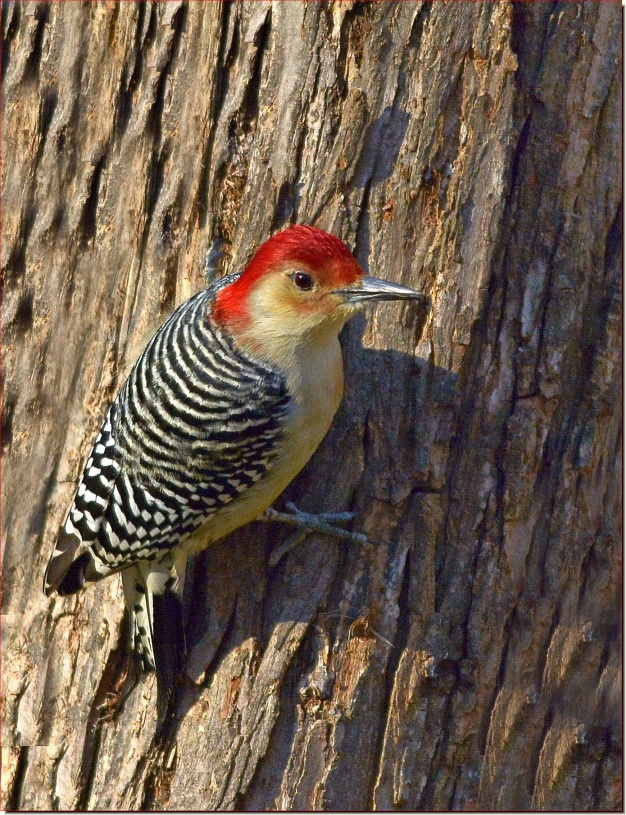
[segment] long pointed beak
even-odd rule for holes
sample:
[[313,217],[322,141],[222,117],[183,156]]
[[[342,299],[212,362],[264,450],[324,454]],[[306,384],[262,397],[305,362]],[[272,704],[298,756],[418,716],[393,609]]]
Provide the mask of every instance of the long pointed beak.
[[414,300],[427,303],[430,299],[425,295],[410,288],[376,278],[363,276],[360,280],[359,288],[341,290],[334,293],[341,295],[347,303],[351,304],[390,300]]

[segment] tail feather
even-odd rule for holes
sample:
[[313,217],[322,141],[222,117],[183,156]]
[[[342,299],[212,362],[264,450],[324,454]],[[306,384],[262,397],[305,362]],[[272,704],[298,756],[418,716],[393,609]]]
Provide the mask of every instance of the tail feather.
[[176,680],[181,672],[184,653],[184,638],[182,596],[185,575],[168,558],[160,563],[150,562],[140,562],[126,569],[122,574],[126,602],[130,611],[130,628],[131,646],[140,657],[145,671],[155,670],[157,675],[157,709],[159,718],[163,718],[169,702],[173,698]]
[[182,604],[181,599],[176,592],[171,589],[167,589],[160,595],[154,595],[154,638],[155,660],[157,679],[157,712],[160,718],[164,717],[169,703],[174,697],[177,682],[182,673],[184,665],[184,637]]
[[[182,600],[185,576],[186,559],[167,555],[160,561],[139,561],[121,572],[126,603],[130,612],[130,637],[132,649],[140,656],[145,671],[157,670],[157,710],[161,720],[174,693],[176,681],[182,671],[185,647]],[[59,536],[55,549],[47,567],[44,580],[44,592],[49,596],[55,591],[61,596],[77,593],[86,583],[99,580],[118,570],[97,559],[92,551],[77,535],[64,529]]]
[[147,585],[147,579],[149,571],[149,563],[139,563],[121,572],[126,603],[130,613],[130,641],[131,647],[142,659],[144,670],[155,670],[153,619],[153,596]]

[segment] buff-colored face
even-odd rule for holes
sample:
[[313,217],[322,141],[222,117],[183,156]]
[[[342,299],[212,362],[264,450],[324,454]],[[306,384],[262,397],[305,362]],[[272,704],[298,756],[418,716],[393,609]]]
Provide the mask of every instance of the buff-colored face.
[[332,327],[339,323],[339,329],[354,310],[354,306],[347,303],[342,295],[337,292],[337,287],[324,281],[329,277],[301,263],[285,263],[258,282],[250,294],[254,314],[262,319],[275,319],[277,324],[282,324],[283,328],[276,326],[276,330],[282,333],[292,333],[293,328],[299,334],[319,328]]
[[270,349],[276,349],[269,355],[279,357],[295,352],[296,346],[324,341],[338,335],[346,320],[355,311],[355,306],[348,304],[336,288],[323,282],[323,276],[301,262],[296,264],[283,263],[259,280],[249,293],[251,319],[240,334],[240,340],[252,350],[264,349],[266,355]]

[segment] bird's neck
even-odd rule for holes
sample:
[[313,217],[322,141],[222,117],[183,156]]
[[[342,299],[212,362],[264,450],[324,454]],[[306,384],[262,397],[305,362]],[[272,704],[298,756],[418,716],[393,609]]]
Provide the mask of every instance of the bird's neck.
[[271,366],[285,375],[290,393],[297,402],[328,400],[335,411],[340,401],[343,390],[343,364],[338,335],[346,319],[339,317],[335,320],[329,320],[306,331],[286,333],[281,323],[281,331],[274,330],[271,321],[251,322],[245,331],[233,336],[236,345],[252,358]]
[[307,326],[305,317],[299,320],[294,319],[291,324],[281,315],[261,314],[231,334],[237,346],[254,358],[270,364],[281,370],[287,371],[294,366],[308,366],[310,358],[323,359],[338,343],[338,335],[346,320],[345,316],[337,315],[335,319],[327,319],[321,323],[316,321]]

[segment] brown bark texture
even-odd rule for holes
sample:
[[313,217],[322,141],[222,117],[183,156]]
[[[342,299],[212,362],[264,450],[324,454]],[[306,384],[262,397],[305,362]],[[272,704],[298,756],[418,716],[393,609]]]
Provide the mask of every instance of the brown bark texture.
[[[3,802],[11,809],[610,809],[621,809],[620,519],[621,383],[621,11],[618,3],[295,2],[9,3],[3,7],[2,240],[4,360],[3,429]],[[195,559],[186,593],[187,670],[165,726],[157,733],[154,675],[142,675],[129,693],[121,580],[116,576],[66,599],[43,597],[41,577],[94,436],[130,362],[170,310],[204,285],[204,255],[217,237],[232,242],[219,273],[241,269],[258,243],[292,222],[311,223],[345,238],[369,273],[423,290],[433,301],[427,315],[403,304],[382,304],[352,321],[342,334],[347,384],[343,403],[325,442],[284,496],[309,512],[356,510],[352,526],[372,541],[364,545],[313,536],[272,567],[268,556],[289,534],[284,528],[254,523]]]

